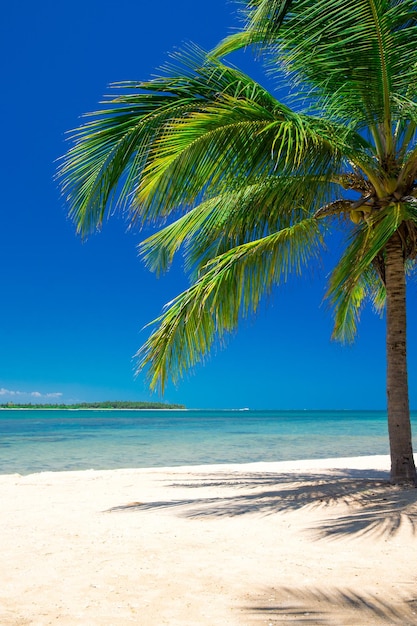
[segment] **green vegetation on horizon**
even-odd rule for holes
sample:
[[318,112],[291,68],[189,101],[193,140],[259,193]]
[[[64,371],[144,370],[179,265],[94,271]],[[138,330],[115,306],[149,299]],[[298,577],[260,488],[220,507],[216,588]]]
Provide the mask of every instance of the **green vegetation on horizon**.
[[23,404],[10,402],[6,404],[0,404],[0,408],[16,408],[39,409],[184,409],[186,406],[179,404],[170,404],[159,402],[146,402],[124,401],[105,401],[103,402],[86,402],[71,404],[39,404],[25,403]]
[[[291,275],[311,270],[332,241],[339,258],[329,280],[326,296],[334,311],[334,339],[353,341],[363,305],[369,302],[379,314],[386,306],[388,427],[390,440],[392,482],[417,482],[411,439],[406,352],[406,278],[417,265],[417,16],[415,0],[247,0],[243,3],[244,27],[208,55],[193,46],[176,55],[164,74],[150,81],[118,83],[119,94],[73,133],[73,143],[59,171],[71,216],[82,235],[101,227],[105,217],[119,207],[133,225],[154,224],[160,229],[141,244],[141,254],[153,271],[168,270],[175,254],[182,248],[191,286],[169,302],[155,323],[155,329],[139,352],[139,369],[148,368],[151,386],[163,389],[169,377],[175,381],[206,356],[216,341],[220,342],[237,327],[240,318],[256,311],[261,300]],[[249,77],[219,59],[246,46],[257,49],[288,96],[283,102]],[[354,375],[366,375],[359,366]]]

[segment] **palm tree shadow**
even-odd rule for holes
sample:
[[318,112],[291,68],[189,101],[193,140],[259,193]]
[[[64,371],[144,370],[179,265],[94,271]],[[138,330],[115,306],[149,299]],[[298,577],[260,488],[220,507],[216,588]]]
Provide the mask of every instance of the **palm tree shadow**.
[[242,608],[246,614],[256,620],[261,619],[271,625],[291,623],[320,626],[329,626],[334,623],[355,626],[362,623],[371,624],[398,626],[415,626],[417,622],[416,610],[417,606],[417,599],[398,598],[395,604],[390,604],[374,594],[364,592],[358,593],[352,590],[335,588],[324,591],[319,589],[297,588],[267,588],[252,598],[248,605]]
[[358,535],[371,534],[377,538],[385,538],[396,535],[402,529],[407,528],[414,535],[417,531],[417,490],[413,488],[404,488],[392,486],[388,483],[379,485],[372,489],[353,492],[351,498],[351,508],[349,513],[323,523],[318,532],[319,536],[330,538],[342,535]]
[[[198,491],[198,495],[187,498],[147,502],[135,502],[112,507],[109,512],[166,510],[171,509],[181,516],[188,518],[212,518],[231,517],[252,514],[270,515],[298,510],[304,507],[312,509],[329,508],[333,505],[343,503],[345,512],[324,521],[313,529],[317,538],[334,538],[345,535],[362,535],[368,533],[382,537],[393,536],[406,526],[414,535],[417,530],[417,489],[393,486],[389,483],[385,472],[374,472],[371,479],[367,470],[335,470],[330,473],[305,474],[297,473],[280,474],[270,473],[250,473],[246,474],[226,473],[211,475],[192,475],[187,482],[168,484],[174,489]],[[204,492],[214,488],[225,492],[214,497]]]

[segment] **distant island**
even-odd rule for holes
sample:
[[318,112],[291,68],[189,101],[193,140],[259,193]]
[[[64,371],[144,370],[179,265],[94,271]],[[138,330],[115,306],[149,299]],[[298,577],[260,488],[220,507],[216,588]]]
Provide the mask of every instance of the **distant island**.
[[170,404],[158,402],[146,402],[124,401],[106,401],[102,402],[86,402],[71,404],[38,404],[26,403],[22,404],[9,402],[5,404],[0,404],[0,409],[149,409],[185,409],[186,407],[180,404]]

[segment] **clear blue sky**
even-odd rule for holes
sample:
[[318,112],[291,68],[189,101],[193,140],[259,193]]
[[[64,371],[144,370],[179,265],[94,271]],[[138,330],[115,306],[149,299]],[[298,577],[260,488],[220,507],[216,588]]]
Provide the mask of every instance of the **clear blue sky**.
[[[168,52],[192,40],[208,50],[238,25],[236,4],[221,0],[201,3],[190,0],[144,2],[129,0],[114,2],[93,0],[33,3],[27,0],[4,5],[0,41],[3,62],[1,107],[2,133],[2,207],[0,213],[0,240],[2,299],[0,311],[0,401],[60,401],[67,402],[113,399],[147,400],[159,398],[148,393],[144,376],[134,379],[132,357],[147,335],[144,325],[159,314],[163,305],[187,285],[179,262],[172,273],[159,280],[141,264],[135,248],[142,234],[127,232],[121,218],[106,223],[102,233],[82,242],[76,235],[53,179],[56,168],[55,160],[66,151],[65,132],[79,124],[81,114],[95,109],[110,82],[132,79],[148,79],[167,59]],[[243,323],[226,348],[215,353],[175,388],[169,385],[163,400],[183,403],[190,407],[311,408],[385,408],[384,321],[365,310],[355,346],[343,347],[331,341],[331,314],[322,303],[327,260],[323,272],[299,281],[295,279],[274,295],[256,318]],[[411,405],[417,407],[417,335],[412,326],[416,304],[416,283],[409,288],[409,357]],[[263,70],[246,51],[233,60],[259,80]]]

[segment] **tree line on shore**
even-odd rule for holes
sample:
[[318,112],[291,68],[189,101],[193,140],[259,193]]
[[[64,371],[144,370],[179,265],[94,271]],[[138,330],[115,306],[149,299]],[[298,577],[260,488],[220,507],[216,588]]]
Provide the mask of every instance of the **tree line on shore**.
[[51,404],[51,403],[46,404],[18,403],[9,402],[5,404],[0,404],[0,408],[5,409],[15,408],[32,409],[183,409],[186,407],[181,404],[170,404],[158,402],[146,402],[124,401],[106,401],[102,402],[86,402],[70,404],[60,403]]

